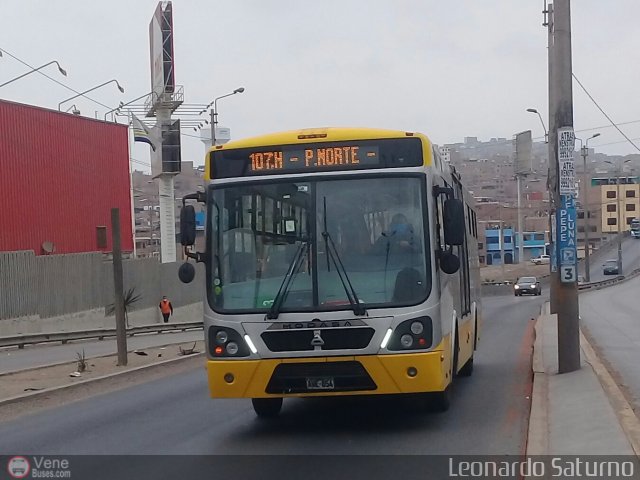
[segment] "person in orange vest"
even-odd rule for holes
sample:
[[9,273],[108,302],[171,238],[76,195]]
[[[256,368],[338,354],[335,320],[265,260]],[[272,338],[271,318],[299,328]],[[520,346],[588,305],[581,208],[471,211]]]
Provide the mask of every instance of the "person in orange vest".
[[161,301],[159,305],[159,307],[163,316],[164,322],[164,323],[168,323],[169,318],[173,313],[173,307],[171,303],[166,296],[163,296]]

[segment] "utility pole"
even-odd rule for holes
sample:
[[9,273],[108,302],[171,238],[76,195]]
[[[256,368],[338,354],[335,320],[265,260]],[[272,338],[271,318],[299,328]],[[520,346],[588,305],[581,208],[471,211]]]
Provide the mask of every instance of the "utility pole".
[[505,279],[505,265],[504,246],[504,242],[505,238],[504,233],[504,224],[502,216],[502,204],[498,202],[499,214],[499,238],[501,265],[501,280],[504,281]]
[[120,217],[118,208],[111,208],[112,238],[113,273],[114,277],[114,299],[116,327],[118,366],[126,366],[128,362],[127,357],[127,347],[125,317],[124,296],[123,268],[122,261],[121,240]]
[[578,302],[575,209],[575,163],[573,159],[575,140],[573,129],[572,66],[570,0],[555,0],[553,8],[553,45],[552,66],[553,80],[552,84],[553,100],[553,123],[551,138],[549,143],[554,149],[555,174],[551,185],[555,202],[557,224],[556,229],[557,244],[555,250],[558,257],[558,268],[560,275],[556,272],[556,282],[552,281],[552,288],[556,288],[556,308],[558,328],[558,359],[559,373],[566,373],[580,369],[579,309]]
[[524,262],[523,245],[524,241],[522,220],[521,199],[521,185],[522,175],[516,175],[517,185],[517,199],[518,233],[518,263]]
[[622,177],[622,163],[620,163],[619,172],[617,179],[617,201],[618,221],[617,219],[618,227],[618,249],[617,253],[618,275],[623,275],[622,256],[622,238],[623,234],[622,225],[624,222],[624,215],[621,214],[621,198],[620,185]]
[[211,145],[213,148],[216,144],[216,131],[215,133],[217,122],[217,111],[216,113],[213,107],[210,111],[210,115],[211,135]]
[[550,193],[549,198],[549,229],[550,255],[551,259],[550,264],[550,313],[556,313],[557,309],[557,300],[556,295],[560,281],[557,269],[557,256],[555,253],[555,239],[556,226],[554,223],[556,204],[556,200],[553,186],[557,184],[556,160],[554,146],[556,142],[555,121],[554,115],[555,101],[554,60],[554,38],[553,34],[554,28],[553,4],[549,3],[543,12],[544,16],[543,26],[547,26],[548,34],[548,109],[549,114],[548,153],[548,188]]
[[581,154],[583,158],[583,200],[584,222],[584,229],[585,233],[584,238],[585,258],[585,281],[590,282],[590,259],[589,222],[589,207],[588,188],[589,180],[587,170],[587,166],[588,146],[582,146],[581,150]]

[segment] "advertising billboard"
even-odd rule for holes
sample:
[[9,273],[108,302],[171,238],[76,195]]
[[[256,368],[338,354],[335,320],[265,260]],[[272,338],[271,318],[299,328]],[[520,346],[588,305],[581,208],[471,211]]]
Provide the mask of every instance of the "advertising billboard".
[[158,102],[164,93],[173,93],[175,88],[174,62],[173,33],[172,3],[168,1],[158,2],[158,4],[149,26],[150,46],[151,85],[153,93],[153,102]]
[[532,171],[531,165],[532,159],[532,132],[528,129],[527,131],[521,132],[515,135],[515,154],[514,169],[516,175],[524,175]]

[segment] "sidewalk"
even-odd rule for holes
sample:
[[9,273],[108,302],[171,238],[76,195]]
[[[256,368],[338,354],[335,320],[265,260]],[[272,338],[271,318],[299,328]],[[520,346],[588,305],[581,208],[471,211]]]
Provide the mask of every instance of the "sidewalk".
[[534,382],[527,451],[527,455],[640,455],[640,423],[619,390],[585,338],[581,334],[581,370],[559,375],[557,353],[557,316],[544,313],[537,320],[533,362]]

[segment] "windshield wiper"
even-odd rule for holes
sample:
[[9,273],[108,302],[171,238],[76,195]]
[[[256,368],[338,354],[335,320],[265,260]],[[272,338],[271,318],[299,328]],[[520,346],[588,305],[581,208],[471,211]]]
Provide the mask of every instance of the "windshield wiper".
[[329,258],[333,261],[335,267],[350,304],[356,316],[362,316],[366,314],[366,308],[361,304],[357,294],[350,280],[346,270],[341,260],[337,249],[330,234],[327,229],[326,197],[323,197],[324,228],[322,235],[324,240],[327,257],[327,266],[329,271]]
[[309,241],[306,237],[300,240],[300,244],[294,256],[287,269],[285,276],[275,297],[274,298],[272,306],[266,316],[267,319],[277,319],[289,289],[291,283],[299,271],[306,253],[309,248]]

